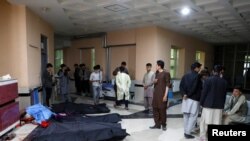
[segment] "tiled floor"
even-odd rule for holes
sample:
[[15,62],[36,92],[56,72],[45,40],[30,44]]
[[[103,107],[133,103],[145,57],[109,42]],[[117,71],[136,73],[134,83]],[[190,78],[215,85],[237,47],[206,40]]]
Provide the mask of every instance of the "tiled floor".
[[[181,115],[181,104],[177,104],[168,108],[167,113],[168,113],[167,126],[167,131],[163,131],[159,129],[149,129],[149,126],[153,126],[154,122],[152,118],[152,115],[146,115],[140,111],[144,111],[144,108],[142,105],[134,104],[130,104],[129,106],[129,110],[125,110],[124,107],[116,108],[113,107],[114,101],[105,100],[101,100],[101,102],[105,102],[110,109],[112,114],[113,113],[118,113],[123,116],[125,117],[121,122],[123,128],[127,130],[127,131],[130,135],[125,138],[124,141],[183,141],[187,140],[183,138],[183,119]],[[15,141],[20,141],[24,139],[36,126],[31,124],[27,124],[27,125],[20,127],[22,128],[17,128],[14,132],[17,136],[12,140]],[[92,103],[92,102],[91,98],[87,98],[82,96],[78,97],[74,95],[71,95],[76,98],[75,99],[76,104],[77,103]],[[139,117],[129,116],[131,115],[139,115]],[[193,139],[193,140],[197,140],[198,139]],[[96,114],[99,115],[101,114]]]
[[16,137],[12,140],[15,141],[22,141],[24,138],[25,140],[25,138],[28,134],[32,132],[32,130],[34,130],[37,126],[38,125],[30,124],[26,124],[26,125],[16,129],[14,132],[16,135]]

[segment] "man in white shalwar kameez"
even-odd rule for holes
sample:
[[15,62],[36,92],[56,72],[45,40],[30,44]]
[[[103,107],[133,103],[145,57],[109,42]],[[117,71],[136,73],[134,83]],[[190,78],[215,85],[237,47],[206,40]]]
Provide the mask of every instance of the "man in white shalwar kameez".
[[147,71],[144,76],[143,78],[144,94],[144,102],[145,112],[153,111],[152,110],[152,103],[154,88],[154,84],[155,74],[152,70],[151,72],[152,65],[151,63],[147,63],[146,65],[146,69]]
[[200,122],[200,140],[205,141],[207,140],[207,135],[208,125],[211,124],[219,125],[222,124],[222,115],[224,107],[226,97],[227,89],[227,81],[220,77],[220,75],[222,70],[222,66],[217,64],[214,68],[213,72],[213,76],[209,77],[204,83],[203,87],[200,101],[200,105],[203,107]]
[[200,99],[201,91],[201,87],[198,86],[200,79],[198,76],[198,72],[199,72],[201,68],[201,64],[198,62],[196,62],[191,65],[191,72],[190,72],[183,76],[183,77],[180,83],[180,88],[182,95],[183,93],[182,109],[184,121],[184,135],[186,139],[191,139],[195,137],[190,133],[194,130],[195,125],[197,122],[198,115],[200,107],[199,101]]
[[120,71],[118,73],[116,77],[117,93],[117,100],[115,106],[120,105],[120,103],[123,99],[125,102],[125,109],[128,110],[128,102],[130,98],[130,94],[129,91],[131,84],[131,80],[129,75],[125,73],[125,69],[124,67],[120,67]]

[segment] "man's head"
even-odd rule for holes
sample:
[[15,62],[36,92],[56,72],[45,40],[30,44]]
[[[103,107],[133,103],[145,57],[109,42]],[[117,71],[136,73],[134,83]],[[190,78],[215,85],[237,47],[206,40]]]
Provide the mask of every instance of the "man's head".
[[164,69],[164,62],[162,60],[158,60],[157,63],[156,68],[157,70]]
[[78,64],[74,64],[74,67],[77,68],[78,68]]
[[148,72],[151,71],[152,65],[151,63],[147,63],[146,65],[146,69]]
[[98,72],[99,70],[98,66],[94,66],[94,68],[93,66],[94,72]]
[[124,60],[121,64],[122,67],[126,67],[126,62]]
[[220,75],[223,70],[223,66],[219,65],[215,65],[213,69],[214,76],[215,75]]
[[64,64],[61,64],[60,67],[62,70],[66,70],[67,68],[68,67]]
[[202,70],[201,70],[199,74],[200,74],[201,78],[201,79],[205,80],[206,79],[209,77],[209,73],[208,70],[204,69]]
[[101,66],[100,65],[96,65],[98,70],[101,70]]
[[242,94],[242,90],[241,86],[235,86],[233,90],[233,96],[237,97],[241,95]]
[[80,64],[80,68],[83,69],[85,69],[85,64]]
[[120,73],[124,73],[125,71],[125,67],[122,66],[120,67],[119,68]]
[[196,71],[194,72],[199,72],[201,69],[202,64],[200,64],[200,63],[196,61],[197,62],[194,62],[191,66],[191,70]]
[[46,66],[46,68],[50,73],[53,69],[53,65],[50,63],[49,62]]

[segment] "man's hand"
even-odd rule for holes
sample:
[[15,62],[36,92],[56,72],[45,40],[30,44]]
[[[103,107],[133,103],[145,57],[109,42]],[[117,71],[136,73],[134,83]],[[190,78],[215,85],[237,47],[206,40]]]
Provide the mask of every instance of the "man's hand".
[[153,83],[155,83],[153,84],[157,83],[158,79],[154,79]]
[[144,86],[144,89],[147,89],[148,87],[149,86]]
[[167,101],[167,97],[166,94],[163,98],[163,102],[166,102]]
[[187,95],[186,94],[183,96],[183,100],[186,100],[187,99]]
[[53,75],[53,70],[50,70],[49,73],[51,75]]

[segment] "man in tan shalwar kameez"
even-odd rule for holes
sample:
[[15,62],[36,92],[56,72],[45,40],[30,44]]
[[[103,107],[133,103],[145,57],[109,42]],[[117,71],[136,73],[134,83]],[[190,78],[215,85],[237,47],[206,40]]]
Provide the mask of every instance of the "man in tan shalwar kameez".
[[155,73],[151,70],[152,66],[151,62],[146,64],[146,68],[147,72],[144,75],[143,79],[144,93],[144,103],[145,111],[143,112],[147,113],[151,113],[152,111],[152,102],[153,98],[154,86]]

